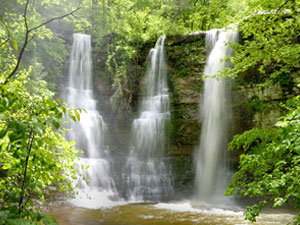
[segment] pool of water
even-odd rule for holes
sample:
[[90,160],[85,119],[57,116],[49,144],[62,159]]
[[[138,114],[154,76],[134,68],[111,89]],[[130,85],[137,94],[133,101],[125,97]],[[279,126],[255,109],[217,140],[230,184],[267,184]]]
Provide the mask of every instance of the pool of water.
[[[193,208],[189,202],[179,202],[177,203],[171,203],[127,204],[123,204],[112,206],[108,208],[90,209],[70,206],[60,206],[58,205],[48,208],[46,214],[54,216],[60,225],[120,225],[235,225],[254,224],[244,220],[243,212],[239,210],[232,210],[217,208]],[[292,222],[294,214],[290,212],[282,210],[278,211],[275,210],[263,212],[254,225],[273,225],[286,224]]]

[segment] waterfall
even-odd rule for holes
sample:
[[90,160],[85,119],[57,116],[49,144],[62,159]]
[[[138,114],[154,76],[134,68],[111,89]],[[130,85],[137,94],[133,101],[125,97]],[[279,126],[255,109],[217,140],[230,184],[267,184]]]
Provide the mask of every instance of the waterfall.
[[146,81],[147,87],[139,109],[139,118],[133,121],[131,136],[131,145],[129,154],[123,172],[123,178],[128,191],[128,199],[135,201],[149,200],[154,201],[160,200],[165,197],[171,194],[173,190],[171,183],[171,172],[164,161],[165,147],[166,143],[165,138],[165,126],[170,117],[169,106],[169,98],[167,80],[167,71],[164,53],[164,49],[165,37],[160,37],[156,43],[155,48],[151,49],[148,58],[148,64],[146,76]]
[[[85,207],[96,208],[109,204],[111,200],[117,198],[114,181],[112,177],[112,161],[109,154],[109,148],[105,144],[105,138],[107,131],[107,127],[97,109],[97,101],[93,99],[92,82],[92,69],[91,46],[91,37],[87,35],[77,33],[73,35],[73,42],[70,60],[69,75],[69,83],[67,88],[66,99],[69,107],[86,109],[86,113],[81,113],[80,118],[80,122],[76,123],[70,122],[70,126],[71,130],[68,134],[69,139],[76,142],[76,148],[85,151],[80,161],[78,172],[85,175],[89,180],[89,184],[81,177],[73,184],[79,186],[78,195],[72,201],[74,204]],[[84,165],[88,166],[87,170],[83,169]]]
[[200,140],[200,146],[196,154],[196,177],[195,181],[197,201],[201,201],[207,203],[219,203],[224,202],[224,194],[228,180],[229,169],[226,161],[228,122],[231,115],[229,88],[230,86],[230,80],[223,78],[214,78],[218,71],[230,65],[223,60],[223,59],[232,52],[230,48],[226,43],[229,41],[237,41],[238,37],[238,32],[231,31],[211,30],[206,33],[206,44],[208,49],[211,49],[208,58],[205,68],[204,75],[207,77],[204,82],[204,91],[203,100],[200,105],[202,117],[202,128]]

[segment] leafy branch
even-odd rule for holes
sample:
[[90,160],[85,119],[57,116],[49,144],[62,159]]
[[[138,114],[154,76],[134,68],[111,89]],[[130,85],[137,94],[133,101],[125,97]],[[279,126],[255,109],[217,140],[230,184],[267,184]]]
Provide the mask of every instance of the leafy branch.
[[34,135],[35,135],[32,129],[30,131],[28,145],[27,150],[27,154],[25,162],[25,167],[23,176],[23,180],[21,189],[21,193],[19,201],[19,214],[21,213],[22,205],[25,194],[26,182],[27,171],[29,158],[30,156],[33,143],[34,139]]
[[277,13],[291,0],[287,0],[276,10],[276,14]]
[[29,41],[29,36],[31,32],[36,30],[43,26],[56,20],[62,19],[73,14],[74,13],[79,10],[81,5],[81,0],[79,3],[77,8],[64,15],[52,18],[34,27],[30,28],[29,28],[28,24],[27,15],[29,3],[29,0],[27,0],[26,3],[24,10],[24,15],[23,13],[25,28],[25,39],[21,50],[17,59],[17,62],[14,68],[7,77],[3,83],[4,84],[6,84],[16,73],[20,65],[22,57],[27,46],[31,39]]
[[7,33],[7,37],[4,42],[0,44],[0,48],[7,43],[10,39],[10,31],[7,25],[1,16],[0,15],[0,20],[2,24],[3,24],[5,28]]

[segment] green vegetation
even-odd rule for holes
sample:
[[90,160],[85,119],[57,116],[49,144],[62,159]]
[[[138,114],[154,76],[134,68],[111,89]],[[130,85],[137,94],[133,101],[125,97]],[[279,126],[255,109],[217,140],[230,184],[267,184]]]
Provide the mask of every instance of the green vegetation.
[[196,35],[186,38],[179,38],[175,36],[169,36],[167,42],[166,51],[167,51],[166,55],[169,69],[168,73],[169,77],[169,86],[171,94],[171,108],[172,112],[171,117],[171,124],[170,135],[173,152],[184,154],[192,153],[195,145],[197,145],[199,141],[198,139],[200,135],[201,126],[197,117],[199,101],[199,95],[203,88],[201,75],[203,72],[205,64],[204,58],[206,53],[205,48],[205,35],[202,34]]
[[[276,84],[281,88],[276,99],[283,115],[276,124],[266,127],[259,123],[252,129],[234,137],[229,149],[243,149],[238,170],[226,193],[250,197],[259,197],[259,203],[247,209],[245,217],[253,222],[264,206],[271,203],[274,207],[279,207],[286,203],[293,204],[296,208],[300,208],[299,167],[299,118],[300,112],[299,93],[300,29],[300,0],[106,0],[83,0],[78,8],[78,1],[58,0],[24,1],[18,0],[2,0],[0,12],[0,195],[0,224],[35,224],[43,220],[43,224],[55,224],[54,220],[39,213],[38,209],[33,210],[34,204],[32,198],[43,200],[45,192],[50,184],[67,193],[73,190],[67,177],[75,178],[76,174],[74,168],[77,151],[73,149],[73,143],[66,142],[62,125],[63,114],[69,115],[74,121],[79,119],[78,112],[68,108],[54,97],[54,91],[59,90],[58,83],[62,76],[70,42],[70,35],[74,32],[87,32],[93,35],[93,42],[95,53],[104,62],[102,71],[95,71],[100,78],[110,84],[112,91],[111,101],[112,107],[116,112],[130,111],[135,101],[133,96],[139,92],[139,83],[144,72],[144,60],[148,51],[159,36],[164,35],[176,39],[176,35],[183,35],[193,31],[224,27],[234,22],[241,33],[240,43],[230,43],[234,51],[234,57],[228,58],[233,67],[220,72],[222,76],[233,77],[238,84],[248,85],[254,89],[263,91]],[[204,65],[196,56],[205,54],[203,38],[183,44],[187,47],[183,49],[180,43],[168,43],[168,58],[174,60],[168,64],[174,68],[170,82],[173,86],[191,84],[190,89],[173,96],[173,107],[180,103],[181,107],[173,108],[174,127],[178,130],[176,144],[185,143],[192,146],[199,135],[193,130],[199,130],[200,124],[196,123],[191,124],[191,119],[195,121],[196,103],[191,100],[191,93],[199,92],[202,88],[193,77],[200,76]],[[261,96],[253,95],[249,104],[245,107],[245,111],[258,112],[262,113],[272,107]],[[190,115],[187,120],[182,112],[187,109]],[[294,223],[300,223],[299,215]],[[189,67],[197,67],[194,71]]]
[[[289,100],[286,106],[289,112],[276,123],[276,127],[266,128],[254,128],[240,135],[236,135],[229,146],[230,150],[241,148],[245,151],[240,156],[240,163],[239,170],[234,176],[233,180],[228,187],[227,194],[238,194],[239,196],[260,197],[259,203],[247,208],[245,215],[251,221],[255,221],[261,209],[269,202],[275,207],[279,207],[287,203],[291,203],[298,209],[300,202],[299,190],[300,186],[299,177],[300,169],[299,165],[300,159],[300,126],[299,122],[300,114],[300,96]],[[297,224],[300,222],[299,214],[295,219]]]
[[48,217],[39,213],[38,209],[34,211],[30,209],[34,205],[32,199],[34,197],[44,201],[44,192],[52,185],[59,187],[58,191],[73,191],[69,177],[75,179],[77,175],[74,167],[76,156],[79,152],[73,149],[73,143],[67,142],[64,136],[64,130],[60,125],[63,118],[63,114],[68,113],[73,119],[75,114],[64,105],[53,100],[53,94],[45,88],[45,82],[38,82],[33,81],[28,78],[30,71],[23,70],[18,72],[14,80],[1,85],[0,118],[0,149],[0,199],[1,203],[0,212],[0,224],[32,224],[28,221],[39,221],[43,219],[44,224],[54,224]]
[[[300,114],[299,107],[299,90],[297,86],[299,82],[299,70],[300,48],[299,33],[300,29],[299,18],[300,2],[291,0],[283,1],[245,1],[243,6],[249,10],[250,14],[244,14],[243,19],[238,25],[242,39],[239,44],[232,44],[235,55],[229,60],[233,63],[233,68],[222,71],[222,75],[234,77],[239,82],[251,82],[252,88],[262,91],[279,84],[280,90],[276,99],[281,106],[281,110],[285,115],[278,119],[277,123],[263,128],[260,123],[255,127],[239,135],[236,135],[230,144],[228,149],[243,149],[244,153],[240,155],[240,161],[238,170],[229,186],[227,191],[228,195],[236,194],[246,197],[258,197],[259,203],[247,208],[245,215],[247,220],[254,221],[264,206],[268,205],[279,207],[287,203],[292,205],[296,208],[300,209],[299,168],[299,118]],[[253,96],[250,106],[255,111],[262,112],[269,107],[262,97]],[[295,219],[295,224],[300,224],[299,214]]]
[[[58,99],[54,101],[54,93],[47,89],[47,83],[39,77],[31,80],[30,75],[34,74],[34,70],[38,71],[39,63],[25,68],[22,64],[23,57],[28,45],[34,36],[44,37],[51,34],[42,28],[53,19],[43,22],[35,21],[26,14],[35,10],[28,0],[24,6],[23,15],[14,20],[10,13],[11,24],[8,24],[1,16],[1,29],[0,35],[2,40],[0,47],[0,66],[1,70],[0,79],[0,150],[0,224],[38,224],[42,221],[44,225],[57,224],[54,218],[41,214],[38,208],[34,209],[33,199],[44,201],[44,195],[50,186],[55,186],[59,191],[74,192],[70,181],[76,178],[77,174],[75,168],[78,151],[73,149],[74,143],[66,141],[64,134],[65,129],[61,126],[64,113],[75,121],[80,119],[78,111],[69,109]],[[24,35],[24,39],[16,41],[12,34],[12,28],[14,28],[14,34]],[[19,21],[23,16],[23,22]],[[38,14],[32,15],[38,17]],[[60,17],[70,15],[66,14]]]
[[[227,21],[224,16],[230,9],[228,6],[228,0],[191,0],[187,1],[177,0],[158,0],[154,1],[150,0],[104,0],[100,1],[93,1],[91,5],[85,9],[92,16],[90,22],[90,33],[94,34],[97,43],[96,48],[100,50],[102,55],[106,55],[106,62],[107,70],[99,73],[102,79],[108,80],[113,88],[114,94],[111,99],[113,105],[114,111],[131,111],[131,105],[135,89],[132,84],[137,83],[137,78],[145,73],[139,68],[130,69],[130,66],[139,64],[140,57],[140,50],[145,48],[145,44],[150,42],[154,44],[158,37],[164,35],[186,34],[192,31],[203,30],[207,30],[213,27],[223,27]],[[188,72],[187,68],[182,68],[182,76]],[[106,53],[102,51],[104,42],[105,44]]]

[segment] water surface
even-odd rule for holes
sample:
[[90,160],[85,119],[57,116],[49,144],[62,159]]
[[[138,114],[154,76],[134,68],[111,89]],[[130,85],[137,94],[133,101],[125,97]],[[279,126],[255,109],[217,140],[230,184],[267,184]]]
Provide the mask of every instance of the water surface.
[[[194,208],[187,202],[179,203],[169,203],[147,204],[128,204],[116,206],[110,208],[96,209],[95,210],[80,208],[68,208],[57,210],[53,210],[47,213],[53,215],[57,220],[60,225],[131,225],[195,225],[235,225],[254,224],[244,220],[244,216],[242,211],[236,211],[213,208],[209,209],[198,209]],[[292,221],[293,216],[290,212],[281,210],[280,212],[276,211],[267,212],[261,215],[258,220],[254,225],[271,225],[286,224]]]

